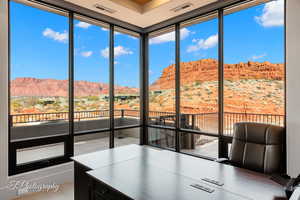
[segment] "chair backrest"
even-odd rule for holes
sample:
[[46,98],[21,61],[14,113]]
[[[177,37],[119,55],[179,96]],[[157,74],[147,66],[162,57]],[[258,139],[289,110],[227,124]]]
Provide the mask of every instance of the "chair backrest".
[[283,127],[267,124],[255,123],[243,122],[234,124],[234,134],[229,159],[233,165],[267,174],[278,173],[282,172],[284,169],[284,150],[285,132]]

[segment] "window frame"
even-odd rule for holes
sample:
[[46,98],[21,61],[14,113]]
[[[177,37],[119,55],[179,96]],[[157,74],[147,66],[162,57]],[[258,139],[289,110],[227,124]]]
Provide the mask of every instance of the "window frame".
[[[114,88],[113,80],[114,82],[114,44],[114,31],[115,27],[131,33],[135,36],[138,36],[140,49],[139,57],[140,69],[141,72],[141,37],[141,33],[139,33],[134,30],[116,25],[112,23],[108,23],[83,14],[59,7],[47,3],[33,2],[27,3],[17,0],[8,0],[8,18],[9,44],[8,55],[9,59],[8,68],[8,114],[9,118],[8,122],[9,126],[8,134],[9,154],[8,162],[9,166],[8,172],[10,176],[26,172],[56,165],[72,161],[71,159],[74,155],[74,140],[76,136],[79,136],[105,132],[110,132],[109,137],[109,143],[107,148],[114,148],[115,144],[114,139],[114,131],[135,128],[140,128],[140,144],[143,144],[142,135],[142,123],[133,125],[118,127],[114,127],[114,116],[113,114],[114,96],[113,92]],[[11,46],[10,42],[11,40],[11,33],[10,26],[11,28],[10,18],[11,10],[10,3],[13,2],[27,6],[48,11],[57,14],[56,11],[59,13],[64,12],[68,18],[68,37],[69,35],[68,44],[68,87],[68,94],[69,110],[68,114],[69,118],[69,129],[68,134],[64,135],[46,137],[22,140],[20,141],[11,141],[11,128],[13,125],[10,112],[11,97],[10,93],[11,61],[11,54],[10,50]],[[110,127],[105,129],[86,131],[79,132],[75,134],[74,131],[74,22],[75,18],[74,15],[95,21],[99,21],[100,24],[109,24],[109,48],[110,52],[109,61],[109,72],[110,70],[109,82],[110,122]],[[22,164],[17,164],[17,150],[30,147],[36,147],[51,144],[55,144],[57,143],[64,143],[64,155],[56,157],[44,159]],[[140,111],[141,110],[142,95],[140,95]],[[142,87],[140,85],[140,91],[143,91]],[[140,80],[139,85],[143,82]]]
[[[30,6],[35,5],[38,7],[41,5],[47,7],[65,11],[69,19],[69,120],[69,135],[56,136],[46,141],[44,138],[39,138],[22,141],[16,141],[12,142],[10,138],[10,130],[12,122],[10,117],[7,123],[9,124],[8,138],[9,148],[9,176],[14,175],[63,163],[70,162],[73,155],[74,157],[74,137],[84,135],[110,131],[110,137],[109,148],[114,148],[114,131],[133,128],[140,128],[140,145],[147,145],[154,146],[149,144],[148,128],[166,129],[175,131],[175,142],[176,146],[174,151],[184,154],[188,154],[180,151],[180,136],[181,132],[217,137],[219,141],[219,157],[227,157],[228,153],[228,146],[232,141],[232,137],[223,134],[224,99],[223,95],[224,89],[224,72],[223,68],[224,64],[224,22],[224,11],[232,6],[240,5],[242,6],[249,2],[257,5],[264,2],[257,3],[256,0],[236,0],[229,3],[225,3],[221,2],[205,9],[192,11],[176,19],[171,19],[156,25],[142,29],[138,32],[130,27],[126,27],[126,23],[117,24],[95,18],[79,12],[47,3],[35,2],[30,2]],[[181,25],[192,19],[211,14],[214,12],[218,13],[218,42],[219,86],[218,90],[219,122],[219,131],[218,135],[205,132],[182,129],[179,124],[180,112],[180,71],[179,67],[180,63],[180,29]],[[104,23],[109,25],[110,36],[109,43],[110,55],[109,59],[110,77],[110,128],[98,130],[86,131],[74,134],[74,105],[73,101],[74,97],[74,32],[74,15],[79,15],[86,18]],[[175,98],[176,116],[176,127],[167,127],[148,125],[149,101],[149,42],[149,35],[154,32],[171,26],[175,26],[175,63],[176,71],[175,75],[176,79],[175,88],[176,94]],[[140,80],[140,124],[123,127],[114,127],[114,118],[113,114],[114,102],[114,58],[113,54],[114,46],[114,31],[115,27],[133,32],[139,35]],[[26,164],[19,167],[16,162],[16,150],[30,146],[34,147],[47,144],[60,143],[65,143],[65,155],[61,157],[47,159],[40,161]],[[11,66],[10,43],[10,1],[24,4],[23,0],[8,0],[8,30],[9,34],[8,43],[8,108],[8,115],[10,116],[10,66]],[[286,75],[286,12],[284,12],[284,69]],[[285,109],[284,126],[286,128],[286,76],[284,82],[284,105]],[[214,159],[197,155],[189,154],[187,155],[212,160]],[[286,11],[286,0],[284,0],[284,6]]]
[[[176,43],[175,60],[176,58],[176,72],[175,76],[177,80],[176,81],[176,127],[168,127],[145,124],[149,128],[153,128],[174,130],[176,133],[176,152],[186,154],[186,153],[180,151],[180,132],[191,133],[208,136],[217,137],[219,140],[218,147],[219,151],[218,154],[219,158],[228,158],[228,147],[232,142],[232,136],[224,135],[224,66],[224,20],[225,12],[229,9],[235,8],[233,12],[237,12],[249,7],[246,6],[252,7],[260,5],[272,1],[270,0],[241,0],[239,1],[230,3],[227,5],[221,6],[218,8],[205,11],[201,14],[196,15],[185,19],[179,20],[175,23],[162,22],[161,24],[155,25],[147,28],[148,34],[152,34],[161,30],[175,25]],[[219,70],[218,79],[218,103],[219,107],[218,111],[218,117],[219,123],[218,134],[213,134],[206,132],[184,129],[180,128],[179,124],[180,112],[180,68],[180,31],[181,25],[198,18],[205,17],[212,15],[217,12],[218,17],[218,66]],[[284,52],[282,52],[284,55],[284,70],[286,75],[286,38],[285,34],[286,30],[286,0],[284,0],[284,23],[283,27],[284,31]],[[286,127],[286,77],[285,75],[284,84],[284,106],[285,110],[284,119],[284,127]],[[188,154],[188,155],[211,160],[215,160],[214,159],[203,156]],[[149,100],[145,103],[149,104]],[[168,21],[172,22],[172,19]],[[146,131],[145,134],[149,134]],[[154,146],[160,148],[162,147]],[[189,16],[188,14],[185,16]]]

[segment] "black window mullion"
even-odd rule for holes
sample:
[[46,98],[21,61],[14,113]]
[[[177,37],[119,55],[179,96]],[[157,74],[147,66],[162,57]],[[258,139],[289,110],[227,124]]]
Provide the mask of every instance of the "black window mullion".
[[218,102],[219,100],[218,106],[219,104],[218,112],[218,116],[219,144],[219,157],[227,157],[227,152],[228,152],[227,148],[227,144],[224,140],[223,138],[224,124],[224,26],[223,9],[219,9],[218,12],[218,63],[218,74],[219,72],[218,79],[218,83],[219,87],[218,92]]
[[148,108],[148,94],[149,90],[148,83],[148,34],[141,34],[140,41],[140,125],[142,126],[140,130],[140,145],[144,145],[148,144],[148,131],[147,126],[149,109]]
[[176,24],[175,27],[175,49],[176,47],[175,54],[175,101],[176,119],[176,123],[175,128],[176,126],[175,137],[175,143],[176,149],[175,147],[176,152],[180,152],[180,109],[180,24]]
[[68,157],[72,157],[74,154],[74,16],[73,12],[69,12],[69,62],[69,70],[68,74],[69,80],[68,82],[69,86],[69,111],[68,115],[69,125],[69,139],[66,143],[65,148],[65,155]]
[[110,29],[109,48],[109,95],[110,121],[110,139],[109,146],[110,148],[114,148],[114,107],[114,25],[110,24]]

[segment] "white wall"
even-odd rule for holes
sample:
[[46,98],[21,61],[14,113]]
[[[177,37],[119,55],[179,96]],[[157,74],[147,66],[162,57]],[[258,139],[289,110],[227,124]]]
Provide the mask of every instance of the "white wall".
[[287,108],[287,135],[288,157],[288,171],[289,175],[293,176],[297,176],[300,172],[300,0],[286,0],[287,4],[287,43]]
[[8,154],[7,156],[8,143],[7,145],[8,137],[7,132],[8,128],[7,119],[7,108],[8,110],[7,101],[7,81],[8,83],[7,74],[8,58],[7,53],[8,43],[7,36],[8,38],[7,24],[8,20],[7,15],[7,3],[5,0],[1,0],[0,3],[0,103],[0,153],[0,164],[1,162],[0,169],[0,186],[3,186],[5,183],[5,178],[7,175],[8,165],[7,167],[7,162]]
[[0,0],[0,200],[9,200],[17,195],[17,191],[14,191],[7,188],[8,182],[12,180],[28,180],[37,183],[42,183],[49,184],[53,183],[60,184],[67,182],[73,181],[73,163],[67,163],[65,164],[31,172],[16,176],[8,177],[8,114],[7,116],[8,110],[8,69],[8,31],[7,4],[7,0]]

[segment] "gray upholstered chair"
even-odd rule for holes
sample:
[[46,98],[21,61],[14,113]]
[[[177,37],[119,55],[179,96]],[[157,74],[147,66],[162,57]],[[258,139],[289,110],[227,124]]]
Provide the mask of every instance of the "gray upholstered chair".
[[284,150],[285,132],[283,127],[267,124],[245,122],[234,124],[234,133],[229,159],[230,164],[243,168],[249,169],[255,171],[261,172],[267,174],[278,174],[283,172],[284,168]]

